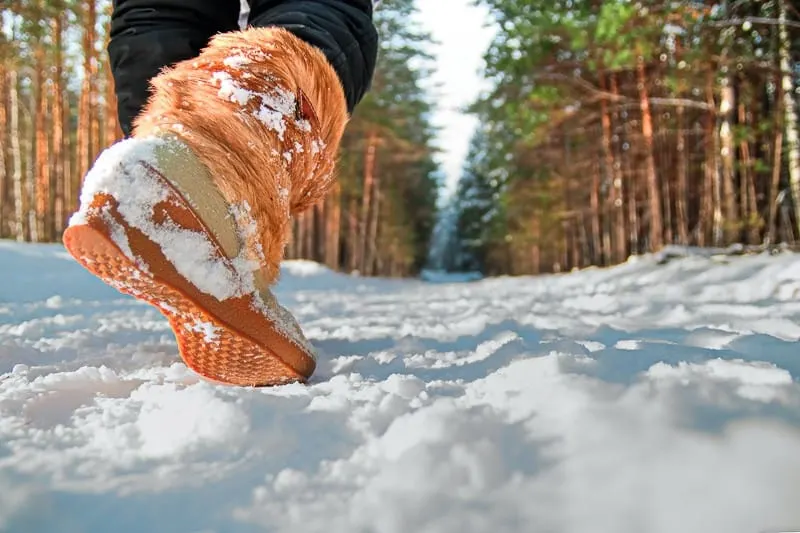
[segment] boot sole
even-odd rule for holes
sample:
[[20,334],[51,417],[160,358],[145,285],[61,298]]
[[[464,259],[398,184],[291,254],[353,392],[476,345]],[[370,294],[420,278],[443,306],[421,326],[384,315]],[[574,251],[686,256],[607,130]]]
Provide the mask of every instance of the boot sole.
[[[71,226],[64,233],[63,241],[67,250],[83,267],[109,285],[124,293],[153,305],[167,318],[175,335],[181,357],[187,366],[208,380],[219,383],[246,386],[270,386],[296,382],[305,382],[315,369],[315,359],[296,342],[289,339],[275,322],[270,320],[258,309],[264,305],[251,295],[233,297],[222,301],[200,291],[181,275],[163,253],[161,247],[136,228],[126,224],[113,197],[106,194],[96,194],[82,224]],[[179,193],[170,185],[172,193],[165,203],[166,216],[184,228],[202,232],[214,243],[213,237]],[[120,228],[124,229],[127,255],[118,245]],[[235,267],[225,256],[217,243],[218,259],[225,261],[232,271]],[[130,252],[139,260],[131,261]]]

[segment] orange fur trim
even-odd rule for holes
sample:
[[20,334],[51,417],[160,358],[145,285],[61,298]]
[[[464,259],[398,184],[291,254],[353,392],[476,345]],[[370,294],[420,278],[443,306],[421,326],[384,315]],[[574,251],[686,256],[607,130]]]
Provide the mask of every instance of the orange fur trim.
[[290,219],[323,199],[334,182],[334,170],[340,142],[348,118],[344,93],[339,78],[321,51],[281,28],[250,28],[246,30],[216,35],[196,59],[183,61],[162,72],[151,81],[153,95],[135,123],[134,137],[172,133],[183,139],[209,169],[222,193],[231,205],[240,206],[246,202],[258,227],[259,239],[246,245],[253,257],[263,263],[267,282],[275,281],[291,229]]

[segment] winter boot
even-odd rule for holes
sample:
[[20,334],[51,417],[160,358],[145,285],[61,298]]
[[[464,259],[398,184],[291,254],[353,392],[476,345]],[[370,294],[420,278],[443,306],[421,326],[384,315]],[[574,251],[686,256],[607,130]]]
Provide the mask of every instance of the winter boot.
[[259,386],[306,380],[315,371],[315,354],[292,315],[280,306],[268,288],[277,280],[280,262],[290,235],[291,218],[323,199],[333,182],[334,162],[347,117],[345,96],[336,73],[320,51],[280,28],[256,28],[218,35],[196,59],[184,61],[162,72],[152,82],[152,97],[135,124],[133,136],[103,151],[84,180],[80,205],[63,237],[68,251],[91,272],[119,290],[158,307],[169,320],[185,363],[206,379],[229,384]]

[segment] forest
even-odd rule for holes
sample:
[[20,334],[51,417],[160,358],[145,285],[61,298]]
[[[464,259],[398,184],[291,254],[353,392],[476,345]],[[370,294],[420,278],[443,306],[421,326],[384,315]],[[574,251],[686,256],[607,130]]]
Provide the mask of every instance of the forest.
[[[797,5],[787,0],[688,1],[566,0],[470,0],[488,11],[496,36],[485,53],[482,73],[492,86],[466,110],[480,118],[453,198],[441,202],[442,180],[431,117],[438,102],[425,83],[434,67],[432,38],[411,21],[419,5],[412,0],[383,0],[374,19],[382,38],[373,87],[352,117],[343,140],[336,187],[328,198],[296,221],[287,257],[312,259],[339,271],[394,277],[418,275],[427,264],[436,221],[446,217],[444,262],[438,266],[453,271],[479,271],[486,275],[522,275],[612,265],[671,244],[707,247],[796,245],[800,239],[800,146],[798,139],[798,79],[800,75],[800,18]],[[0,238],[57,243],[77,203],[82,178],[103,149],[120,139],[113,82],[106,56],[111,0],[3,0],[0,40]]]
[[470,154],[451,207],[455,227],[448,245],[449,270],[478,270],[487,274],[531,274],[621,263],[632,255],[656,251],[669,244],[705,247],[796,245],[800,236],[800,165],[797,110],[800,40],[797,5],[785,0],[685,1],[477,0],[489,9],[498,34],[485,56],[485,73],[493,88],[472,106],[482,125],[472,138]]
[[[77,209],[82,179],[100,152],[123,137],[117,121],[114,85],[106,54],[111,0],[4,0],[2,16],[4,32],[0,33],[0,238],[37,242],[58,242],[71,214]],[[336,187],[325,201],[294,221],[293,238],[285,257],[311,259],[338,270],[368,275],[409,276],[419,271],[426,261],[428,244],[435,221],[440,178],[434,158],[433,129],[428,120],[433,103],[422,82],[432,66],[426,50],[431,39],[408,22],[416,7],[411,0],[384,1],[374,20],[381,34],[393,36],[381,42],[379,62],[370,91],[351,119],[342,144]]]

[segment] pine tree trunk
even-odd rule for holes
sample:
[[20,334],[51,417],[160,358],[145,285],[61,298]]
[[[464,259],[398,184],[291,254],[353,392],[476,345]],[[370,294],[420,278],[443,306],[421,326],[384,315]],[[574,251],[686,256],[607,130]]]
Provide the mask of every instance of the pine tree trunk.
[[600,199],[600,171],[599,164],[593,164],[592,177],[592,184],[590,194],[590,209],[591,213],[590,217],[591,233],[591,257],[588,259],[594,264],[603,263],[602,252],[602,245],[600,227]]
[[[106,55],[103,62],[104,80],[104,111],[103,109],[104,122],[103,135],[104,139],[101,148],[101,150],[113,144],[122,137],[122,133],[118,118],[117,106],[117,102],[113,75],[110,63]],[[110,28],[107,27],[105,32],[104,49],[107,49],[110,38]],[[111,17],[113,5],[110,1],[106,6],[106,16]]]
[[677,111],[677,125],[678,129],[677,140],[677,167],[676,171],[677,177],[677,189],[675,193],[676,205],[676,223],[679,244],[685,245],[689,245],[689,227],[687,201],[688,187],[687,172],[685,123],[683,106],[678,106]]
[[52,241],[52,236],[49,230],[51,215],[48,208],[50,197],[49,137],[46,132],[47,120],[47,99],[43,96],[46,89],[45,66],[44,56],[45,52],[42,44],[38,44],[35,54],[35,111],[35,162],[34,166],[36,170],[35,183],[35,203],[37,235],[38,239],[44,241]]
[[315,261],[324,264],[326,255],[326,249],[325,242],[327,234],[326,223],[327,220],[325,211],[327,202],[323,201],[314,206],[314,251]]
[[26,130],[27,144],[25,148],[26,165],[24,171],[26,195],[26,209],[28,224],[28,235],[27,237],[30,242],[35,242],[39,241],[36,204],[37,204],[36,195],[37,184],[36,183],[36,141],[35,118],[35,90],[34,94],[30,94],[27,109],[29,110],[32,120],[28,122]]
[[376,173],[373,183],[374,191],[372,195],[372,206],[370,210],[369,222],[367,230],[367,235],[365,253],[366,258],[364,272],[370,275],[376,275],[376,265],[378,258],[378,234],[380,215],[381,197],[379,176]]
[[[638,192],[638,176],[631,167],[630,158],[625,156],[625,151],[622,149],[623,143],[620,139],[616,144],[620,172],[619,176],[621,180],[623,175],[627,174],[628,178],[622,184],[628,190],[623,189],[623,197],[627,202],[627,207],[628,247],[632,255],[640,252],[639,237]],[[611,93],[615,96],[619,95],[619,91],[617,77],[612,74],[610,80]],[[616,110],[612,117],[614,123],[620,124],[620,115]],[[628,122],[626,120],[623,124],[625,137],[629,138]]]
[[767,243],[771,245],[777,243],[777,211],[778,207],[777,202],[780,191],[780,179],[782,167],[782,152],[783,138],[782,121],[778,120],[780,127],[776,127],[775,134],[772,163],[772,173],[769,194],[769,209],[768,232]]
[[304,238],[302,242],[303,249],[302,256],[303,259],[314,260],[314,210],[313,207],[307,210],[303,215],[302,220],[304,227]]
[[88,168],[92,166],[101,149],[101,144],[104,140],[101,136],[101,129],[102,117],[100,113],[100,92],[104,85],[100,75],[99,68],[101,59],[96,55],[95,46],[98,37],[95,28],[97,20],[97,0],[84,0],[87,2],[89,21],[92,29],[91,36],[91,51],[93,59],[90,63],[90,74],[91,84],[89,101],[90,107],[90,125],[91,131],[90,136]]
[[788,17],[786,0],[778,0],[779,14],[779,47],[780,69],[782,80],[784,121],[790,188],[794,209],[798,235],[800,235],[800,140],[798,136],[798,119],[794,94],[794,87],[792,71],[794,66],[791,54],[791,42],[786,23]]
[[[760,220],[757,205],[753,164],[751,154],[751,149],[749,141],[743,138],[740,142],[739,150],[741,159],[741,185],[740,189],[741,203],[741,220],[746,225],[747,231],[747,235],[746,239],[748,244],[757,244],[760,240],[759,230]],[[740,124],[749,126],[750,122],[744,103],[740,103],[738,107],[738,120]]]
[[360,232],[359,255],[361,259],[360,268],[362,273],[366,275],[366,268],[368,256],[367,249],[369,245],[369,236],[367,230],[369,219],[369,212],[372,205],[373,188],[373,184],[375,177],[375,164],[378,139],[377,134],[374,130],[371,130],[368,135],[365,151],[364,168],[364,174],[362,204],[360,224]]
[[96,125],[94,104],[95,100],[94,85],[96,81],[94,50],[93,44],[95,40],[94,26],[96,17],[94,0],[88,0],[84,5],[84,28],[82,48],[83,54],[83,76],[79,104],[78,132],[78,158],[76,183],[72,186],[78,189],[92,162],[96,140],[94,136]]
[[[603,98],[600,102],[601,108],[601,121],[603,133],[603,148],[606,179],[611,179],[610,198],[611,211],[614,215],[608,223],[613,226],[613,249],[612,262],[619,263],[624,261],[626,252],[625,225],[625,218],[622,174],[619,166],[615,161],[612,145],[612,124],[611,115],[608,109],[608,102]],[[606,90],[605,77],[601,71],[599,76],[601,90]],[[616,85],[612,80],[612,91],[615,95]]]
[[8,236],[7,232],[9,193],[9,186],[10,182],[7,161],[7,151],[8,141],[7,136],[8,114],[8,106],[7,102],[8,90],[8,76],[5,65],[0,62],[0,238],[4,238]]
[[297,231],[295,232],[294,249],[294,258],[299,259],[304,259],[304,244],[306,240],[305,236],[307,227],[305,222],[306,212],[298,215],[296,222]]
[[722,202],[724,209],[724,238],[727,245],[738,240],[737,231],[738,216],[734,180],[734,165],[735,151],[732,127],[734,104],[734,90],[730,79],[726,79],[720,93],[720,104],[719,111],[721,120],[719,129],[720,149],[719,156],[722,162],[721,187]]
[[541,229],[539,217],[534,217],[532,224],[532,229],[531,231],[533,239],[533,244],[531,248],[531,273],[535,275],[541,273],[541,248],[540,244],[541,238]]
[[720,152],[718,148],[718,136],[715,126],[716,118],[715,114],[714,87],[713,74],[709,71],[706,78],[706,95],[709,108],[705,118],[704,138],[705,142],[705,185],[704,189],[705,199],[704,203],[706,220],[710,218],[711,240],[713,246],[721,246],[723,238],[723,218],[721,196],[721,182],[718,159]]
[[325,257],[325,264],[330,268],[337,270],[340,268],[339,249],[340,249],[341,221],[341,184],[337,181],[334,185],[331,192],[326,200],[327,204],[326,210],[326,218]]
[[14,188],[15,206],[15,237],[17,241],[24,241],[27,230],[25,219],[25,202],[23,182],[22,157],[20,142],[20,129],[19,124],[20,114],[18,76],[16,69],[12,68],[9,77],[10,109],[10,134],[11,155],[13,172],[12,179]]
[[54,41],[54,58],[53,109],[52,113],[53,119],[53,180],[55,187],[53,210],[54,224],[56,235],[60,236],[66,226],[65,199],[66,177],[67,179],[65,160],[68,156],[65,145],[64,95],[63,78],[63,26],[62,21],[63,13],[59,10],[52,21],[52,29]]
[[[622,162],[621,160],[623,155],[619,149],[619,142],[617,142],[615,150],[613,143],[610,149],[613,160],[614,178],[614,186],[616,197],[615,203],[616,213],[616,220],[615,222],[617,243],[615,248],[620,262],[625,260],[629,250],[628,241],[626,234],[627,216],[625,211],[626,199],[630,205],[635,205],[635,199],[629,199],[625,193],[625,185]],[[615,97],[618,96],[618,88],[616,76],[613,74],[610,75],[610,90]],[[613,112],[611,124],[614,125],[619,124],[619,113]]]
[[115,96],[114,82],[110,66],[107,62],[104,66],[105,77],[104,84],[105,91],[104,95],[103,118],[104,116],[103,139],[102,145],[98,147],[99,151],[112,145],[123,136],[118,120],[116,94]]
[[347,215],[348,219],[348,226],[347,251],[348,263],[347,268],[349,272],[353,272],[357,270],[361,260],[359,253],[358,236],[357,201],[355,197],[351,197],[349,204]]
[[644,61],[640,57],[637,63],[637,78],[642,118],[642,131],[645,150],[645,165],[650,215],[649,250],[654,251],[663,247],[663,226],[659,187],[656,170],[654,154],[653,123],[651,114]]
[[672,200],[672,188],[671,177],[672,173],[666,173],[665,171],[661,180],[661,202],[663,206],[663,234],[664,242],[670,244],[674,242],[673,229]]

